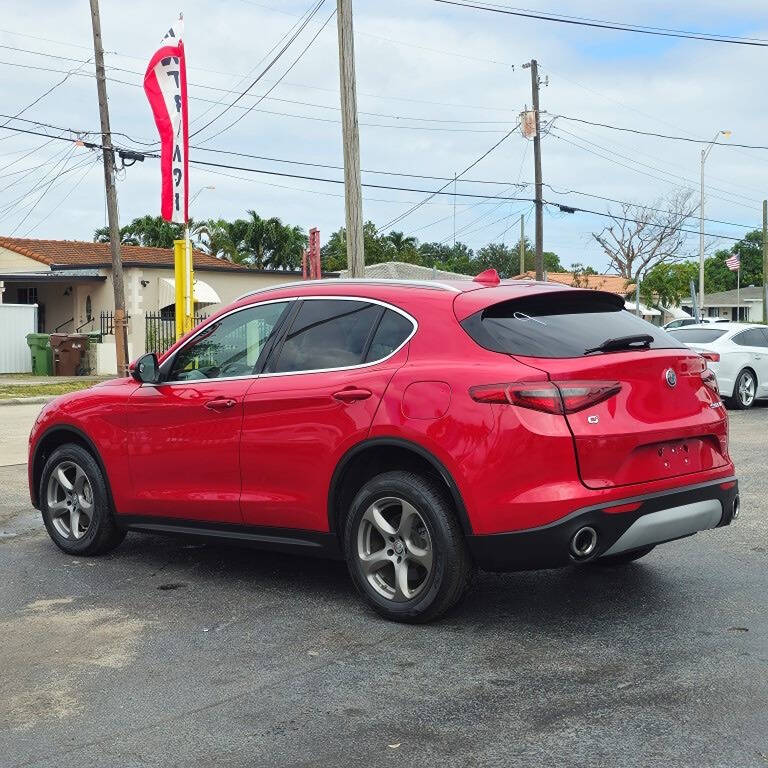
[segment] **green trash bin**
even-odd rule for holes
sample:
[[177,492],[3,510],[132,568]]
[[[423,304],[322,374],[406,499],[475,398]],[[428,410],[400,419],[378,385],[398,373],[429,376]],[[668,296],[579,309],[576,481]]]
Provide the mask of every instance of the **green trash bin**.
[[51,376],[53,372],[53,367],[52,352],[50,342],[50,335],[42,333],[32,333],[25,336],[31,351],[32,361],[32,373],[36,375],[47,376]]
[[100,331],[89,331],[84,333],[88,338],[88,349],[86,358],[84,360],[85,364],[83,367],[91,374],[95,374],[97,367],[97,352],[96,345],[102,342],[102,335]]

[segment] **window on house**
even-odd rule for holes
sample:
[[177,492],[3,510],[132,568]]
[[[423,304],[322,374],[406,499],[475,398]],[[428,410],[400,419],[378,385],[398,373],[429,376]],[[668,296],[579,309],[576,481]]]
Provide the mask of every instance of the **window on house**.
[[17,303],[22,304],[37,304],[37,287],[19,287],[17,290]]
[[86,321],[90,321],[93,319],[92,310],[92,304],[90,294],[86,298],[85,307]]

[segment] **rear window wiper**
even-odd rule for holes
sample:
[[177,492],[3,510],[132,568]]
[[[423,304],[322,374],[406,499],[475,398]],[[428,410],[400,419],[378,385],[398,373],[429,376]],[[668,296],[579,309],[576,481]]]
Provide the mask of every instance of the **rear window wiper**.
[[654,340],[653,336],[646,334],[636,334],[613,338],[609,338],[596,347],[585,349],[584,354],[586,355],[597,352],[604,352],[648,348]]

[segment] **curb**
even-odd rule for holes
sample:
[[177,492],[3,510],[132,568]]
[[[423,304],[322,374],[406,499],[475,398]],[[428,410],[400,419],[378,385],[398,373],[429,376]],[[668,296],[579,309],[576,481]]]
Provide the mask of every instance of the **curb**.
[[50,402],[60,396],[58,395],[53,395],[51,396],[21,397],[17,398],[0,399],[0,407],[5,406],[20,405],[43,404]]

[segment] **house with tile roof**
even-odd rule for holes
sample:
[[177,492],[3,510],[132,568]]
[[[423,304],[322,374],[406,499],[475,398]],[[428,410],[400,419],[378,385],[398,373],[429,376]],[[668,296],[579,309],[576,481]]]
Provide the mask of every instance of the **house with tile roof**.
[[[0,302],[10,304],[37,304],[38,330],[45,333],[59,332],[66,333],[105,330],[104,344],[114,344],[109,318],[114,309],[111,257],[108,243],[0,237]],[[155,324],[167,322],[171,328],[175,304],[174,254],[172,249],[121,245],[123,264],[130,353],[134,357],[144,352],[149,341],[151,347],[157,337],[151,335],[147,317]],[[195,290],[195,314],[205,314],[249,291],[302,278],[300,272],[248,269],[194,249]],[[115,359],[105,351],[104,360]]]

